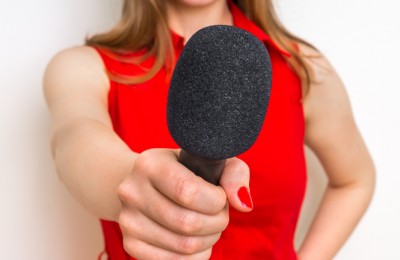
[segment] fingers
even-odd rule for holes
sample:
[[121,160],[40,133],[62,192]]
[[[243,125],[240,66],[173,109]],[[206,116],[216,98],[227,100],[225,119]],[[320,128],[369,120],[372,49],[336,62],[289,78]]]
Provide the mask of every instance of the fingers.
[[219,238],[221,233],[226,227],[229,221],[227,198],[223,188],[215,186],[196,176],[177,161],[177,152],[164,149],[152,149],[142,153],[136,160],[134,167],[131,173],[121,184],[118,189],[118,196],[122,204],[119,220],[124,239],[125,250],[137,259],[206,259],[210,256],[212,247]]
[[171,260],[179,259],[196,260],[202,260],[210,258],[212,249],[210,248],[204,251],[190,255],[184,255],[172,252],[155,246],[134,238],[125,238],[123,243],[125,251],[131,256],[137,259],[156,260],[160,259]]
[[213,234],[221,232],[227,227],[229,221],[228,204],[226,204],[224,210],[222,210],[215,215],[208,215],[189,210],[181,207],[168,201],[163,198],[159,199],[155,198],[155,203],[156,207],[150,207],[141,210],[150,218],[161,225],[177,233],[185,235],[200,235],[198,236]]
[[229,203],[232,207],[239,211],[243,212],[247,212],[251,211],[253,207],[253,203],[251,198],[249,186],[250,177],[250,173],[249,168],[246,163],[241,160],[237,158],[232,158],[227,160],[224,171],[221,177],[220,184],[226,193]]
[[151,182],[155,189],[156,189],[179,205],[185,208],[205,214],[213,215],[221,211],[225,207],[226,201],[226,195],[223,189],[219,186],[213,185],[196,176],[183,165],[176,161],[170,161],[168,168],[163,169],[162,176],[158,175],[153,175],[151,178]]
[[[139,188],[134,184],[128,186],[124,186],[125,192],[120,188],[120,197],[124,207],[128,207],[141,212],[149,218],[160,225],[176,233],[184,235],[194,235],[201,236],[213,234],[224,231],[229,221],[229,216],[227,203],[225,203],[225,208],[214,215],[204,214],[184,208],[160,193],[150,185],[143,185]],[[141,194],[146,194],[146,200],[141,199]]]
[[[183,255],[190,255],[205,251],[213,246],[218,240],[220,236],[220,233],[204,236],[180,235],[173,232],[154,222],[146,216],[137,211],[135,213],[127,214],[120,216],[120,224],[125,238],[129,240],[139,240],[154,247],[163,249],[170,252]],[[129,234],[135,234],[135,239],[129,238]],[[146,230],[142,228],[146,226]]]

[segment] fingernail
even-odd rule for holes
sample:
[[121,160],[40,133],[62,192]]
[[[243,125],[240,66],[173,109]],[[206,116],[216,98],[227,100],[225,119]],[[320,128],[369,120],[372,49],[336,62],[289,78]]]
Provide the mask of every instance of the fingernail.
[[253,209],[253,205],[252,200],[249,193],[248,189],[245,187],[241,187],[238,192],[238,196],[243,206],[247,207],[248,208]]

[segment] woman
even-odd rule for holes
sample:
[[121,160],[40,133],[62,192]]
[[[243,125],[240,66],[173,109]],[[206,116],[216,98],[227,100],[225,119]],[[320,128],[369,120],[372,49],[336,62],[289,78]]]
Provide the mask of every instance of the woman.
[[[45,96],[52,115],[52,150],[59,175],[72,194],[89,210],[101,219],[109,259],[218,259],[331,259],[347,239],[369,204],[373,191],[375,174],[372,161],[354,122],[348,98],[343,85],[333,68],[315,48],[286,31],[277,19],[270,0],[239,1],[221,0],[125,0],[121,21],[110,31],[88,39],[87,46],[70,48],[57,54],[49,64],[44,81]],[[166,99],[171,71],[186,41],[199,29],[212,24],[234,25],[252,33],[266,45],[271,57],[273,69],[273,85],[268,113],[259,138],[251,149],[237,158],[228,159],[219,187],[208,184],[177,162],[178,148],[169,135],[166,124]],[[325,168],[329,181],[323,200],[307,236],[297,253],[293,248],[293,237],[305,189],[306,177],[303,146],[304,142],[316,153]]]

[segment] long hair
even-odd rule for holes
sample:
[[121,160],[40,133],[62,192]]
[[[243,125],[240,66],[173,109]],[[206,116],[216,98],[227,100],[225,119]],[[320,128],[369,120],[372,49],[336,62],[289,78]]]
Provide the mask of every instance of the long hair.
[[[109,77],[114,81],[125,84],[135,84],[147,81],[152,78],[164,65],[170,73],[174,65],[174,50],[165,11],[164,0],[124,0],[121,19],[114,28],[107,32],[95,35],[86,39],[86,45],[108,49],[113,53],[120,54],[144,50],[143,55],[125,60],[123,61],[138,64],[151,57],[155,57],[155,61],[153,65],[145,74],[132,77],[121,76],[108,71]],[[313,77],[313,73],[311,69],[307,64],[305,57],[300,54],[297,47],[298,43],[304,44],[315,49],[311,44],[292,34],[282,25],[277,16],[273,5],[272,0],[237,0],[234,1],[245,14],[251,20],[265,32],[283,49],[290,53],[292,57],[286,59],[298,76],[301,78],[303,86],[303,92],[307,93]],[[123,56],[115,55],[116,58],[122,60]]]

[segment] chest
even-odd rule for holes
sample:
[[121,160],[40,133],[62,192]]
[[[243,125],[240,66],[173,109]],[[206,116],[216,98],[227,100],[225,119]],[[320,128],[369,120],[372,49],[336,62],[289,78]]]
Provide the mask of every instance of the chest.
[[[301,194],[304,189],[305,177],[305,165],[303,144],[304,138],[304,122],[303,109],[301,101],[301,81],[291,69],[283,57],[272,50],[270,53],[272,65],[272,84],[271,95],[266,117],[260,134],[253,146],[246,152],[238,156],[249,165],[251,172],[251,187],[255,200],[260,199],[257,204],[266,206],[277,203],[284,205],[290,204],[302,198]],[[109,109],[115,131],[127,144],[132,150],[139,153],[152,148],[178,148],[168,131],[166,116],[167,100],[169,83],[165,71],[160,71],[155,77],[145,83],[132,86],[123,85],[112,82],[109,95]],[[137,73],[137,68],[133,66],[127,66],[120,72],[133,74]],[[283,201],[271,201],[272,197]],[[266,200],[261,198],[271,198]]]

